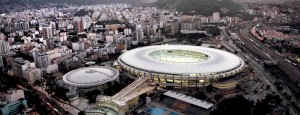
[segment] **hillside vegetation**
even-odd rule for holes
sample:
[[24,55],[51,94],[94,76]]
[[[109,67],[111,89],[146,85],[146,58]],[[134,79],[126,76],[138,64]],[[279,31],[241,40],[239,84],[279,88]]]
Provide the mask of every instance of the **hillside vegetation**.
[[222,8],[225,8],[229,10],[230,11],[226,13],[232,14],[236,14],[240,9],[241,11],[241,5],[231,0],[158,0],[157,2],[152,5],[160,8],[169,9],[173,9],[184,13],[185,14],[198,14],[206,16],[208,16],[212,15],[213,12],[220,12],[221,7]]
[[133,0],[0,0],[1,5],[10,5],[15,4],[22,5],[20,4],[26,5],[24,4],[33,5],[44,5],[49,3],[58,4],[64,4],[64,3],[76,5],[85,5],[102,4],[119,3],[132,3],[135,1]]

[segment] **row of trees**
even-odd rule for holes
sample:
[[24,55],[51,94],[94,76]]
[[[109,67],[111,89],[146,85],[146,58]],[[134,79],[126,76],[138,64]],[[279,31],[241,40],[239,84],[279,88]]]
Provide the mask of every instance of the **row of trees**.
[[[245,97],[241,95],[237,95],[231,98],[225,99],[218,103],[217,108],[210,113],[210,115],[234,115],[262,115],[271,114],[272,110],[276,107],[280,106],[284,108],[284,107],[282,104],[282,100],[279,95],[274,95],[268,94],[266,97],[261,100],[257,100],[257,101],[254,105],[254,101],[250,101],[245,98]],[[223,95],[216,95],[215,97],[217,101],[218,100],[223,97],[221,96]],[[288,114],[289,114],[287,107],[286,109],[285,107],[285,113]]]
[[107,82],[106,85],[107,88],[101,91],[97,89],[90,91],[85,94],[86,98],[88,99],[90,104],[93,103],[95,103],[98,95],[102,94],[108,96],[112,96],[114,95],[124,88],[128,85],[134,81],[131,79],[124,79],[124,81],[121,77],[120,83],[114,82]]
[[231,0],[221,0],[223,1],[217,0],[208,0],[210,1],[204,0],[159,0],[154,4],[156,8],[157,7],[165,9],[175,9],[180,12],[183,12],[184,14],[193,15],[197,14],[200,15],[206,16],[210,16],[214,13],[212,12],[220,12],[220,9],[223,8],[229,9],[230,11],[235,12],[239,12],[239,11],[242,7],[237,3],[236,3]]
[[49,108],[47,106],[44,102],[43,104],[43,101],[39,95],[38,94],[31,90],[32,91],[26,91],[24,92],[28,103],[29,107],[34,108],[35,108],[36,111],[41,114],[50,114],[52,110]]

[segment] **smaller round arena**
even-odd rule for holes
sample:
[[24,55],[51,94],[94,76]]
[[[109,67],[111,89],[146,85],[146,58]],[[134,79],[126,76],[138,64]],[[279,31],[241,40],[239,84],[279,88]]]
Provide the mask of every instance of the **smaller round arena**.
[[80,90],[83,91],[87,90],[100,89],[109,82],[119,81],[119,71],[113,68],[104,66],[89,66],[91,67],[86,67],[77,69],[69,72],[63,76],[63,83],[71,87],[75,87]]

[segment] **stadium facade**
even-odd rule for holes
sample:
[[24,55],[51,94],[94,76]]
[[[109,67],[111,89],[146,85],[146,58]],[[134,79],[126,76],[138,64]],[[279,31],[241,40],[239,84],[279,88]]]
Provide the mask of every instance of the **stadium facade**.
[[234,54],[222,50],[210,48],[201,47],[197,46],[179,45],[158,45],[156,46],[150,46],[138,48],[128,51],[122,54],[117,60],[119,64],[122,69],[133,74],[138,77],[146,76],[150,76],[150,80],[153,82],[159,83],[160,86],[192,87],[199,87],[209,85],[210,81],[228,77],[233,76],[239,73],[243,70],[245,66],[245,62],[241,58]]

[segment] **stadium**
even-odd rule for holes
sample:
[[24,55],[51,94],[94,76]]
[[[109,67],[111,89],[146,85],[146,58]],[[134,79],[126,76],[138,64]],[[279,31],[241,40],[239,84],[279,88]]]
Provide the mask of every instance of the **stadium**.
[[122,70],[124,70],[138,77],[146,76],[150,76],[150,81],[157,83],[161,86],[191,87],[199,87],[209,85],[210,81],[228,77],[233,76],[239,73],[244,69],[245,65],[244,61],[236,55],[222,50],[217,49],[194,46],[182,45],[162,45],[158,46],[151,46],[138,48],[128,51],[124,53],[118,58],[118,62]]
[[69,94],[75,96],[76,93],[91,91],[95,89],[99,89],[100,90],[104,88],[105,88],[106,83],[110,82],[112,83],[115,81],[119,82],[119,71],[113,68],[104,66],[89,66],[91,67],[80,68],[69,72],[63,76],[63,80],[64,84],[68,87],[70,91]]

